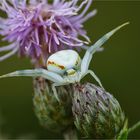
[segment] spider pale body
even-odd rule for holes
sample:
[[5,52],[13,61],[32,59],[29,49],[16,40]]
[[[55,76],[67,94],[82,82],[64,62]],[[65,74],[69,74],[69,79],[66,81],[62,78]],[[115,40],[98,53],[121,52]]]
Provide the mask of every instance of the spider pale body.
[[[130,23],[127,22],[119,26],[106,34],[102,37],[93,45],[87,49],[85,54],[83,58],[80,62],[78,53],[74,51],[70,50],[66,50],[60,51],[50,56],[50,57],[47,62],[47,66],[48,70],[41,68],[39,68],[31,70],[23,70],[17,71],[1,76],[0,77],[1,78],[7,77],[22,76],[38,77],[40,76],[48,80],[52,81],[52,89],[56,98],[59,100],[58,95],[57,97],[57,92],[55,87],[58,86],[69,85],[67,84],[73,83],[80,82],[81,79],[88,74],[89,74],[97,81],[99,85],[103,88],[103,87],[99,79],[92,70],[89,70],[89,65],[93,56],[93,55],[113,34],[121,28]],[[63,69],[63,70],[59,68],[59,65],[61,65],[66,68]],[[54,62],[55,65],[49,64],[49,60],[50,62]],[[64,73],[67,72],[67,74]]]
[[64,74],[71,75],[75,73],[75,69],[76,71],[79,67],[81,63],[81,59],[79,55],[76,51],[72,50],[62,50],[60,51],[59,51],[53,54],[48,58],[47,63],[47,68],[48,70],[62,75]]

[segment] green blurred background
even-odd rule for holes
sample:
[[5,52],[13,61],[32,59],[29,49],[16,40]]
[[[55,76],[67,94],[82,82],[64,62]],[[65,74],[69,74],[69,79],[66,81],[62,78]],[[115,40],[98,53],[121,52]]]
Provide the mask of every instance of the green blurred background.
[[[90,9],[96,8],[98,10],[98,14],[93,18],[86,22],[85,26],[91,39],[93,43],[98,39],[104,34],[109,31],[113,28],[129,20],[131,24],[121,30],[112,37],[104,46],[105,50],[100,53],[96,53],[91,64],[91,69],[93,69],[100,78],[105,88],[117,98],[121,105],[126,115],[129,119],[129,124],[130,126],[137,122],[140,118],[140,1],[94,1]],[[0,130],[4,134],[9,134],[10,138],[14,138],[26,134],[35,134],[37,137],[42,138],[53,137],[57,138],[57,136],[54,136],[49,133],[40,126],[37,119],[34,114],[33,110],[32,99],[33,94],[32,83],[32,78],[10,78],[8,79],[0,79],[0,111],[4,119],[4,124]],[[17,56],[13,56],[13,57],[0,63],[0,75],[19,69],[32,68],[28,59],[18,59]],[[140,138],[140,128],[133,133],[128,138]],[[85,80],[88,81],[95,82],[88,75]]]

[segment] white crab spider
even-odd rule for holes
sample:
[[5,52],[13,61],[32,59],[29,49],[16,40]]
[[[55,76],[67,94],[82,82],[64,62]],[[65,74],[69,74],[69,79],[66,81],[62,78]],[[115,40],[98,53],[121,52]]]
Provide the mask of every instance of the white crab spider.
[[124,26],[128,24],[128,22],[127,22],[109,32],[99,39],[95,44],[88,48],[82,60],[80,59],[79,55],[76,51],[70,50],[63,50],[55,53],[48,58],[47,65],[48,70],[41,68],[30,70],[23,70],[17,71],[1,76],[0,77],[1,78],[7,77],[22,76],[38,77],[40,76],[44,78],[53,82],[52,87],[53,92],[57,99],[59,100],[56,90],[56,86],[66,85],[72,83],[80,82],[80,81],[85,75],[90,74],[92,75],[102,88],[104,88],[103,87],[99,79],[95,74],[94,72],[88,69],[89,67],[90,62],[94,53],[111,37],[114,33]]

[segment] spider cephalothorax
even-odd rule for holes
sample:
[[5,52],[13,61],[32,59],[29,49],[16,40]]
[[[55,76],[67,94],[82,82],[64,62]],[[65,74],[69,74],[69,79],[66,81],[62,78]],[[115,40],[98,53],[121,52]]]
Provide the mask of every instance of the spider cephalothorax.
[[47,70],[42,68],[35,69],[31,70],[23,70],[17,71],[1,76],[0,78],[8,77],[21,76],[26,76],[37,77],[41,76],[42,77],[53,82],[52,85],[52,89],[57,99],[59,100],[57,96],[56,88],[54,87],[59,86],[66,85],[72,83],[80,82],[80,81],[85,75],[90,74],[92,75],[102,88],[104,88],[103,87],[99,79],[95,74],[93,71],[89,70],[89,65],[93,55],[114,33],[124,26],[128,24],[129,23],[125,23],[109,32],[99,39],[95,44],[88,48],[82,60],[81,60],[79,55],[76,51],[70,50],[65,50],[59,51],[55,53],[48,58],[47,65],[46,65],[48,69]]

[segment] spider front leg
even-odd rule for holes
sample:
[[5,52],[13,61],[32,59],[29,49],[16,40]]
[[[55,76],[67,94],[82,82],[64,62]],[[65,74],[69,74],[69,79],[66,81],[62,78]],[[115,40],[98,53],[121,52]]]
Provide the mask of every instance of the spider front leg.
[[95,79],[99,84],[102,88],[103,87],[99,79],[95,74],[93,71],[89,70],[88,71],[90,63],[94,53],[99,49],[100,49],[103,44],[115,33],[120,29],[126,25],[130,23],[128,22],[127,22],[123,24],[114,29],[107,33],[98,40],[95,44],[88,48],[82,60],[81,65],[80,72],[81,72],[79,80],[81,80],[86,74],[90,73]]
[[33,69],[29,70],[31,69],[27,70],[21,70],[13,72],[0,76],[0,78],[15,77],[21,77],[19,76],[28,77],[42,77],[53,82],[59,82],[57,83],[62,82],[63,82],[63,78],[58,74],[47,70],[45,69],[40,68],[38,69]]
[[94,44],[90,47],[88,48],[85,54],[81,63],[81,72],[83,75],[87,72],[92,58],[94,53],[99,49],[100,49],[103,44],[115,33],[120,29],[130,23],[128,22],[127,22],[123,24],[114,29],[107,33],[103,36]]
[[64,80],[59,74],[52,72],[49,71],[44,69],[35,69],[31,70],[22,70],[13,72],[0,76],[0,78],[12,77],[21,76],[28,77],[26,76],[31,77],[42,77],[55,83],[52,85],[52,89],[54,93],[54,94],[58,101],[59,101],[59,98],[58,98],[55,86],[58,86],[63,85]]

